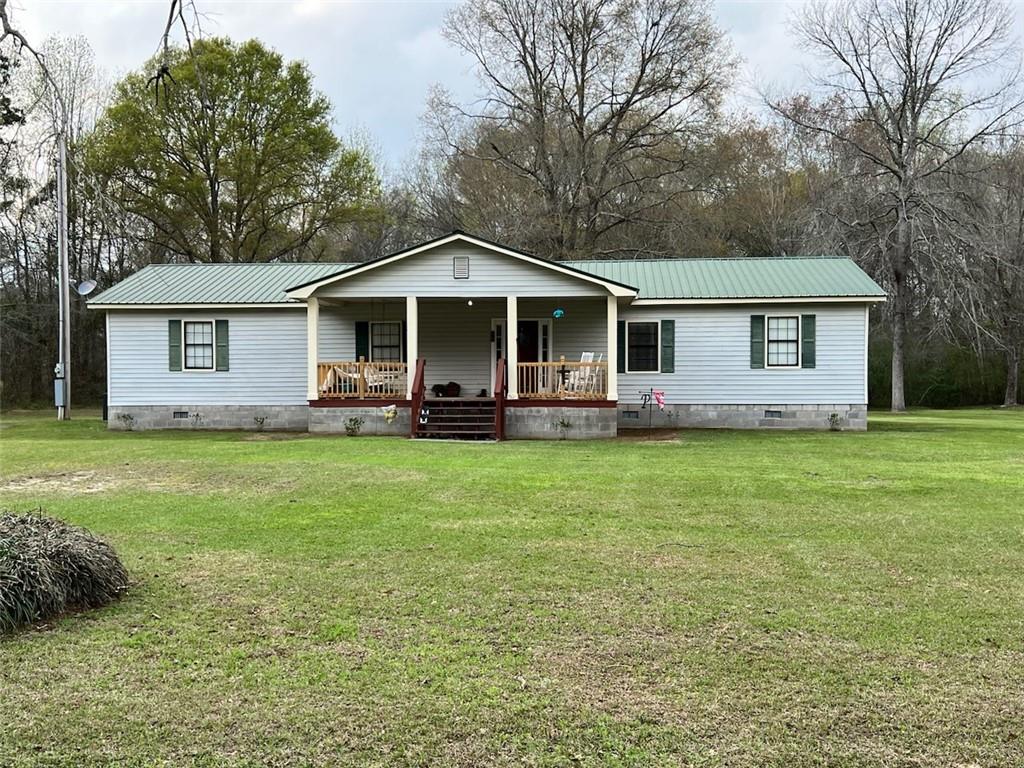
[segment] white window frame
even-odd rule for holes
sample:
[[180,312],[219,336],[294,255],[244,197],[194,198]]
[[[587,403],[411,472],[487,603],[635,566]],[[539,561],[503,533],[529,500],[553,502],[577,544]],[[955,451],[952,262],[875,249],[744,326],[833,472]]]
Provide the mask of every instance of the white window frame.
[[[794,370],[802,368],[802,315],[798,314],[794,315],[790,313],[778,313],[774,314],[766,314],[764,326],[764,370]],[[797,363],[792,365],[769,364],[769,318],[781,319],[796,319],[796,331]]]
[[403,331],[403,320],[391,320],[369,321],[368,333],[369,337],[368,342],[369,362],[381,362],[374,359],[373,329],[375,325],[390,324],[395,324],[399,325],[399,361],[382,361],[385,362],[399,362],[406,357],[406,342],[405,335]]
[[[217,371],[217,338],[216,323],[214,319],[202,318],[182,318],[181,323],[181,372],[186,373],[208,373]],[[208,368],[193,368],[187,366],[186,325],[196,323],[207,323],[211,325],[213,343],[212,366]]]
[[[651,320],[627,320],[624,327],[625,335],[624,341],[625,369],[625,373],[650,375],[661,373],[661,330],[662,324],[660,318]],[[630,359],[629,350],[629,326],[633,324],[651,324],[652,322],[656,327],[656,366],[654,370],[634,370],[630,368],[629,363]]]

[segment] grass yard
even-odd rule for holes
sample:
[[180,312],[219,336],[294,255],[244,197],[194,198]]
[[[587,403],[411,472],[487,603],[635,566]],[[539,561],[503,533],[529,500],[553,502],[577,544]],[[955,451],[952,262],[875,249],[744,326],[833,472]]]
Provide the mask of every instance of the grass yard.
[[399,439],[180,433],[108,433],[95,417],[58,425],[49,413],[6,416],[0,430],[0,505],[22,511],[37,507],[90,528],[117,545],[135,585],[120,604],[0,640],[0,766],[508,765],[569,766],[1011,766],[1024,764],[1024,411],[966,410],[873,416],[868,434],[684,431],[672,440],[488,445],[410,442]]

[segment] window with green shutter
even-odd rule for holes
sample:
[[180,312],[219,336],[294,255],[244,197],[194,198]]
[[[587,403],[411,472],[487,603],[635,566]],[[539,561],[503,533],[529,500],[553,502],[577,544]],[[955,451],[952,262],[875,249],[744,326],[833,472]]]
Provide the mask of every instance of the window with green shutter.
[[816,368],[816,315],[811,314],[801,316],[801,367],[811,369]]
[[767,366],[771,368],[794,368],[799,367],[800,361],[799,338],[800,340],[799,318],[795,316],[767,316],[766,336]]
[[213,370],[215,354],[214,333],[214,323],[210,321],[185,321],[183,325],[184,333],[184,370]]
[[355,324],[355,356],[356,360],[370,360],[370,334],[369,327],[370,325],[368,321],[357,321]]
[[626,373],[626,340],[625,321],[618,319],[617,324],[617,373]]
[[661,367],[660,369],[662,373],[673,373],[675,365],[675,321],[672,319],[662,319],[661,324]]
[[750,315],[750,369],[760,369],[764,368],[765,353],[765,315]]
[[172,319],[168,321],[168,333],[169,371],[182,371],[182,321],[178,319]]
[[630,373],[653,372],[660,371],[659,359],[660,355],[659,326],[658,321],[626,321],[626,371]]
[[229,371],[229,321],[226,319],[220,319],[215,321],[216,358],[216,371]]

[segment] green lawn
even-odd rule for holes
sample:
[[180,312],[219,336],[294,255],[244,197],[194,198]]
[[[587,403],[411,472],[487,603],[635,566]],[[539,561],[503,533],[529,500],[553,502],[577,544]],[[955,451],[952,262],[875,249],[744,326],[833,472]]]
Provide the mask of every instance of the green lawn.
[[95,530],[118,546],[135,584],[121,604],[0,640],[0,766],[182,765],[999,766],[1024,765],[1024,411],[967,410],[872,416],[869,433],[681,432],[674,440],[573,443],[456,444],[411,442],[400,439],[176,433],[108,433],[95,417],[58,425],[48,414],[6,416],[0,430],[0,505],[22,511],[38,507]]

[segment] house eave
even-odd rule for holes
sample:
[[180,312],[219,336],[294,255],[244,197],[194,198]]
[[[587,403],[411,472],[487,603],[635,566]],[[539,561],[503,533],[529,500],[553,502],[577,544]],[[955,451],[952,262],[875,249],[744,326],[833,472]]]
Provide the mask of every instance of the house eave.
[[820,303],[835,303],[868,304],[884,302],[888,299],[884,296],[869,295],[865,296],[827,296],[757,297],[714,298],[693,298],[677,299],[663,298],[637,299],[632,302],[631,306],[693,305],[777,304]]
[[205,310],[215,309],[217,310],[230,309],[305,309],[305,303],[293,301],[285,302],[237,303],[152,303],[148,304],[138,303],[92,303],[86,305],[89,310]]

